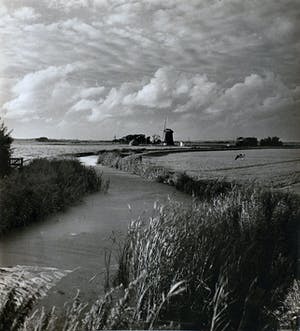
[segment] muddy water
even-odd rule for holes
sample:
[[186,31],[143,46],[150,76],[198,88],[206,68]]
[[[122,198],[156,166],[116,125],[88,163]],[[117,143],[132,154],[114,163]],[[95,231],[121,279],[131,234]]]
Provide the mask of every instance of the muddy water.
[[[61,281],[42,303],[48,305],[54,304],[59,305],[76,294],[77,289],[81,288],[81,296],[86,300],[95,299],[103,290],[104,257],[106,249],[111,248],[111,235],[113,231],[118,237],[126,232],[128,223],[140,215],[148,216],[152,211],[155,200],[163,202],[167,200],[169,196],[181,201],[189,201],[190,197],[176,191],[171,187],[157,183],[148,182],[139,177],[107,168],[96,166],[97,170],[102,171],[105,178],[110,178],[110,186],[108,194],[98,193],[84,199],[83,203],[68,209],[65,213],[58,214],[38,224],[34,224],[0,239],[0,266],[7,266],[22,265],[56,267],[63,269],[75,270]],[[85,162],[92,165],[95,160],[88,158]],[[116,262],[112,261],[112,270]]]

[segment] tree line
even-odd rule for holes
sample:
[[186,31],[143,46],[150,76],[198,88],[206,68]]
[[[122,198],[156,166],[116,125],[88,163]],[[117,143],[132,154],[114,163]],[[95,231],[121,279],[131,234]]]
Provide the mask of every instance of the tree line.
[[4,124],[4,122],[1,122],[0,125],[0,178],[5,176],[9,174],[10,170],[10,159],[12,152],[11,145],[13,141],[13,139],[11,136],[11,131],[8,131],[7,127]]

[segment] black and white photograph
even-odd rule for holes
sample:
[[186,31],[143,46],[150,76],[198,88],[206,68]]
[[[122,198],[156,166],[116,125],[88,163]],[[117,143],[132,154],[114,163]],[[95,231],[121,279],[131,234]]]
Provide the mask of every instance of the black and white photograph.
[[0,331],[184,330],[213,331],[300,331],[300,0],[0,0]]

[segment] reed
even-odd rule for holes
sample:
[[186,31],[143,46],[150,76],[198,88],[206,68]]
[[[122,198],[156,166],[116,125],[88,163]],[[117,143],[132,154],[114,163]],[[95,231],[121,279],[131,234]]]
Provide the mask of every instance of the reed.
[[21,170],[13,172],[8,176],[0,180],[0,234],[16,227],[20,227],[39,220],[52,213],[63,210],[68,206],[77,202],[86,194],[98,191],[102,189],[107,191],[107,185],[100,175],[93,169],[81,165],[79,161],[74,159],[53,160],[39,159],[35,159]]
[[[154,205],[153,215],[148,219],[140,218],[131,222],[123,242],[116,242],[119,254],[118,269],[111,282],[108,278],[105,283],[108,288],[112,282],[114,287],[107,290],[106,294],[90,306],[80,301],[78,297],[70,302],[66,311],[59,313],[52,309],[48,314],[42,311],[26,317],[21,330],[54,330],[75,331],[109,329],[196,329],[206,331],[276,330],[287,325],[295,331],[295,318],[299,311],[299,284],[296,280],[300,207],[299,197],[292,194],[276,192],[252,186],[243,187],[222,182],[203,188],[207,183],[199,183],[184,177],[176,183],[182,189],[199,197],[192,200],[190,204],[183,204],[173,201],[163,206],[158,203]],[[114,166],[133,169],[137,164],[134,157],[132,166],[128,157],[124,160],[121,156]],[[111,257],[106,254],[107,278],[110,277],[109,265]],[[293,324],[288,325],[288,319],[293,319]],[[138,165],[137,172],[142,168]]]
[[[158,307],[161,297],[165,295],[172,284],[184,281],[185,290],[162,308],[156,321],[162,322],[172,320],[184,326],[205,330],[276,330],[279,321],[273,314],[280,306],[296,276],[297,246],[297,228],[299,220],[299,199],[295,196],[251,189],[235,189],[225,196],[206,202],[194,202],[187,208],[174,202],[167,206],[156,206],[156,215],[146,224],[140,220],[132,222],[124,246],[124,250],[120,258],[117,282],[125,285],[145,273],[144,281],[136,291],[139,299],[140,315],[143,320],[147,320],[149,307]],[[192,325],[186,324],[193,321]]]
[[231,191],[235,187],[239,184],[232,182],[228,182],[223,179],[200,179],[189,176],[185,173],[175,172],[166,168],[150,164],[142,159],[142,155],[133,153],[129,154],[117,150],[112,152],[104,152],[99,155],[98,162],[100,164],[138,175],[149,180],[167,184],[176,187],[177,190],[194,196],[202,200],[209,200],[217,196]]
[[105,295],[90,306],[81,302],[76,296],[64,312],[58,313],[53,309],[47,314],[43,311],[26,317],[21,330],[54,330],[75,331],[109,329],[168,329],[185,328],[212,331],[275,330],[286,324],[286,318],[290,316],[294,319],[299,310],[299,284],[295,282],[297,257],[297,231],[299,220],[299,198],[290,194],[285,194],[250,188],[241,189],[235,188],[229,193],[212,200],[202,202],[195,200],[188,206],[172,201],[165,206],[155,203],[153,216],[148,220],[139,219],[132,222],[120,250],[119,267],[114,280],[114,287],[107,291]]

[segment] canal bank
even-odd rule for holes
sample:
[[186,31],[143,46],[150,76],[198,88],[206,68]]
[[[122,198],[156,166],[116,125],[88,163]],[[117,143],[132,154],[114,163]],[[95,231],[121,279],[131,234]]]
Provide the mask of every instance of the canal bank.
[[[103,172],[104,177],[110,179],[110,187],[107,194],[98,193],[85,198],[82,204],[69,208],[65,213],[61,213],[51,217],[45,221],[31,225],[1,238],[0,245],[0,265],[4,267],[19,265],[47,267],[53,267],[65,270],[74,270],[60,281],[41,302],[47,306],[62,304],[76,295],[77,289],[80,289],[82,298],[87,301],[95,299],[99,294],[103,293],[103,277],[105,252],[112,248],[112,233],[118,238],[124,234],[130,221],[140,216],[147,218],[151,214],[155,201],[165,202],[169,197],[182,201],[190,201],[190,197],[177,191],[173,188],[162,184],[149,182],[137,176],[106,167],[96,166],[97,171]],[[88,158],[87,163],[93,164],[92,160]],[[112,265],[116,262],[112,260]]]

